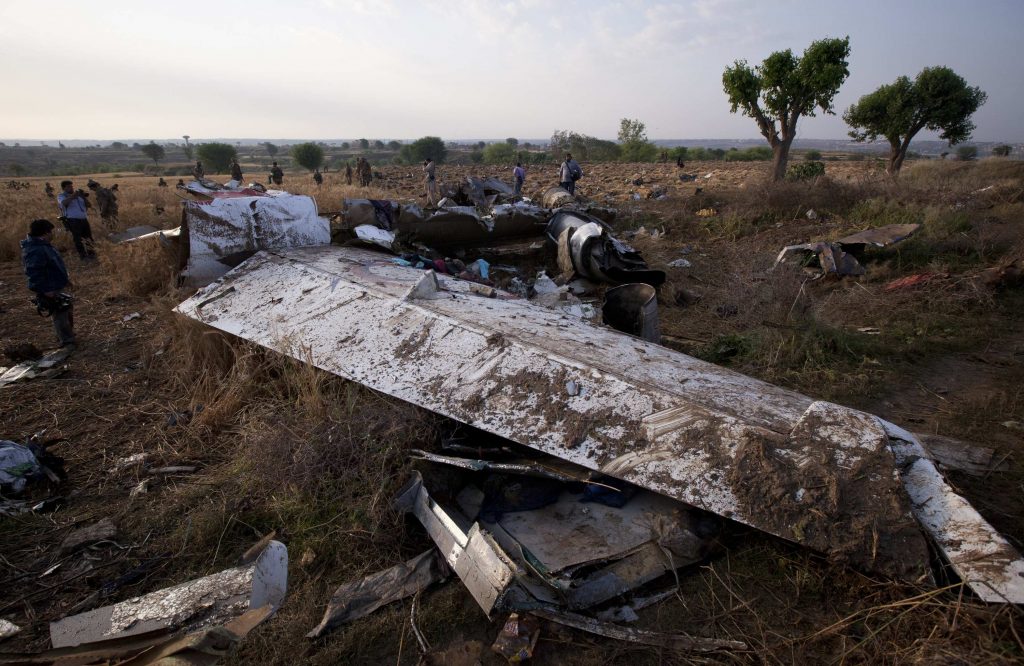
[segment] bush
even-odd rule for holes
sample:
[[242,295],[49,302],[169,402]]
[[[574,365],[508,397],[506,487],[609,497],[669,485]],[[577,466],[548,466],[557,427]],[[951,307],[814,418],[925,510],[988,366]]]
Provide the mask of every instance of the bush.
[[804,159],[807,161],[819,161],[822,159],[822,155],[820,151],[816,150],[807,150],[804,155]]
[[825,174],[825,164],[819,161],[811,161],[790,166],[786,174],[786,180],[799,181],[815,179]]
[[1004,144],[999,144],[1001,145],[994,146],[991,151],[993,156],[998,156],[1005,157],[1009,155],[1012,151],[1012,147],[1008,145]]
[[758,147],[753,147],[743,150],[731,150],[725,154],[725,161],[730,162],[737,161],[742,162],[771,160],[773,156],[772,149],[763,145]]
[[483,151],[483,161],[489,164],[508,164],[515,161],[515,146],[507,142],[502,143],[493,143],[486,146]]
[[971,161],[977,158],[978,152],[977,146],[971,145],[966,145],[958,148],[956,152],[958,159],[962,161]]
[[481,164],[484,160],[484,155],[483,151],[477,150],[473,150],[469,155],[470,162],[474,164]]
[[309,142],[294,145],[291,150],[291,154],[294,161],[301,166],[311,171],[317,169],[323,164],[324,156],[324,151],[320,146],[314,143]]

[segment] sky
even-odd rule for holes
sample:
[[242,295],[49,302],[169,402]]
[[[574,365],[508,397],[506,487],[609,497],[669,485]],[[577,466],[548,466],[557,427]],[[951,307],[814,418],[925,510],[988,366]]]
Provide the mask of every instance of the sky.
[[1019,53],[1024,0],[680,0],[676,2],[542,0],[251,0],[193,4],[145,0],[1,0],[0,11],[0,79],[5,99],[0,108],[0,137],[28,139],[174,139],[188,133],[192,138],[412,139],[429,134],[454,139],[547,138],[558,128],[614,140],[622,117],[642,119],[650,139],[760,138],[753,120],[731,112],[720,81],[724,68],[741,58],[755,65],[777,49],[801,53],[815,38],[851,37],[850,75],[834,101],[840,115],[803,118],[798,125],[799,139],[838,139],[847,136],[840,112],[879,85],[935,65],[947,65],[990,96],[975,116],[974,140],[1024,142],[1024,72]]

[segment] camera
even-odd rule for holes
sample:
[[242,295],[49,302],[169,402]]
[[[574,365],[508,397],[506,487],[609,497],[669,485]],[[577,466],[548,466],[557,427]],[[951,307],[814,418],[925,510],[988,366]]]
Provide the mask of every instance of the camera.
[[84,190],[80,188],[78,189],[74,192],[78,195],[86,197],[90,196],[89,195],[89,193]]

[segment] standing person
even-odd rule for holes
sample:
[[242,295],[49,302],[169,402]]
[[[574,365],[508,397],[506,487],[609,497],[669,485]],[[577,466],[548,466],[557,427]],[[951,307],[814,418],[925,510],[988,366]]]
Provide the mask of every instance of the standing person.
[[513,173],[515,184],[515,190],[514,192],[515,196],[521,196],[522,187],[524,183],[526,173],[520,162],[517,162],[515,168],[513,169]]
[[37,219],[30,224],[28,236],[21,241],[23,267],[28,281],[28,288],[36,294],[35,302],[40,313],[44,313],[52,317],[55,330],[61,347],[75,344],[72,297],[61,290],[72,287],[66,267],[59,253],[51,244],[54,225],[46,219]]
[[322,185],[323,181],[323,177],[319,169],[315,169],[313,176],[313,179],[318,188]]
[[192,170],[192,174],[194,179],[198,181],[202,181],[204,179],[205,175],[204,169],[201,163],[201,161],[197,161],[195,165]]
[[565,153],[565,159],[561,164],[559,170],[559,185],[574,195],[576,181],[583,176],[583,172],[580,166],[572,157],[571,153]]
[[91,207],[87,199],[88,195],[82,190],[74,190],[72,180],[61,181],[61,192],[57,198],[58,206],[61,213],[61,220],[67,230],[71,233],[75,247],[81,259],[86,260],[95,257],[92,236],[87,214],[87,208]]
[[436,170],[436,166],[432,158],[428,156],[423,165],[423,170],[425,174],[426,184],[426,192],[429,203],[433,205],[437,200]]
[[52,185],[47,181],[44,189],[45,193],[48,198],[54,198],[55,191]]
[[352,185],[352,168],[350,164],[346,162],[345,174],[346,184],[350,186]]
[[368,160],[364,158],[360,158],[361,160],[358,170],[360,178],[360,182],[363,187],[369,187],[372,181],[372,170]]
[[283,171],[274,160],[270,174],[272,183],[279,186],[283,184]]
[[113,229],[118,220],[118,207],[117,198],[113,188],[107,188],[103,187],[96,181],[90,179],[86,186],[96,195],[96,201],[102,220],[107,227]]
[[238,186],[241,186],[243,177],[243,173],[239,163],[236,158],[231,161],[230,169],[231,179],[237,182]]

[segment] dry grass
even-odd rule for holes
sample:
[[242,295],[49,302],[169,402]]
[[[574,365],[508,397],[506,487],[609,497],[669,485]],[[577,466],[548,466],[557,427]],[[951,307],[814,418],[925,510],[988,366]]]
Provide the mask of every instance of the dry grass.
[[[72,441],[63,450],[76,494],[61,513],[0,522],[5,561],[32,577],[4,577],[13,606],[0,613],[27,628],[15,647],[42,648],[47,621],[61,616],[105,581],[152,557],[164,556],[149,576],[118,591],[107,603],[228,566],[253,540],[273,529],[290,546],[290,597],[280,613],[246,639],[237,663],[417,663],[408,632],[409,603],[398,603],[313,643],[302,637],[319,619],[331,591],[340,583],[406,559],[431,545],[417,523],[392,512],[389,502],[408,472],[407,449],[436,447],[446,420],[202,326],[169,312],[185,295],[174,289],[158,247],[102,245],[100,265],[72,268],[80,296],[77,316],[85,342],[67,375],[53,382],[28,384],[0,394],[5,437],[58,426]],[[1018,544],[1024,539],[1021,445],[1001,422],[1024,419],[1024,322],[1018,293],[992,293],[975,278],[979,269],[1021,250],[1022,175],[1017,164],[915,164],[895,186],[865,163],[844,165],[816,183],[763,188],[758,165],[692,165],[695,172],[718,170],[699,197],[680,185],[668,201],[639,202],[627,223],[667,230],[663,239],[636,241],[653,265],[687,255],[691,268],[669,270],[669,282],[660,292],[662,329],[677,347],[810,394],[863,407],[916,429],[990,442],[1011,459],[1011,471],[983,479],[953,478],[989,520]],[[1020,611],[972,603],[957,587],[924,589],[869,578],[757,533],[741,531],[731,535],[726,555],[682,573],[679,597],[642,612],[642,626],[744,640],[752,650],[720,658],[729,663],[1014,663],[1024,658]],[[767,271],[779,246],[908,219],[926,224],[919,238],[878,254],[862,280],[808,282],[798,270]],[[98,549],[110,568],[61,583],[60,594],[40,594],[55,546],[71,525],[111,515],[130,550]],[[417,623],[434,646],[462,639],[493,641],[499,625],[485,620],[462,586],[455,581],[422,596]],[[620,644],[545,625],[536,663],[690,663],[686,655]],[[16,249],[26,221],[52,211],[39,192],[0,192],[0,282],[21,285]],[[384,188],[349,188],[332,172],[323,188],[290,174],[288,188],[316,195],[321,211],[337,211],[344,196],[416,198],[421,184],[417,169],[387,167]],[[122,182],[122,225],[176,226],[173,192],[155,188],[156,178],[132,177]],[[138,476],[106,472],[114,460],[143,450],[163,464],[196,463],[199,474],[165,480],[134,501],[127,498]],[[22,291],[0,295],[0,343],[49,337],[48,322],[33,315]],[[634,165],[594,165],[585,186],[611,200],[627,196]],[[886,292],[887,281],[922,269],[947,274],[933,289]],[[658,165],[645,174],[655,180],[673,180],[675,167]],[[710,206],[720,211],[715,218],[698,218],[694,211]],[[169,426],[169,414],[191,414],[187,422]],[[446,167],[442,176],[455,179],[470,171]],[[124,314],[141,311],[144,319],[123,323]],[[805,218],[811,207],[824,219]],[[541,173],[528,183],[540,189]]]

